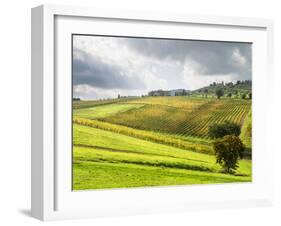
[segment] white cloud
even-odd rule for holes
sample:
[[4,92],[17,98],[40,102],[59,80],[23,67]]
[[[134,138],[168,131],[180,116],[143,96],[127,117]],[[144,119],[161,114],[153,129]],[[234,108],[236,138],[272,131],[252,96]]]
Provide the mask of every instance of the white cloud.
[[247,61],[246,57],[242,55],[241,54],[239,50],[240,49],[235,48],[232,54],[232,56],[233,62],[237,64],[238,66],[242,67],[246,65]]
[[146,92],[145,91],[145,90],[129,90],[124,91],[123,89],[111,89],[109,90],[87,85],[75,85],[73,89],[73,96],[81,98],[85,100],[92,99],[102,99],[113,98],[117,98],[119,93],[122,96],[139,96]]

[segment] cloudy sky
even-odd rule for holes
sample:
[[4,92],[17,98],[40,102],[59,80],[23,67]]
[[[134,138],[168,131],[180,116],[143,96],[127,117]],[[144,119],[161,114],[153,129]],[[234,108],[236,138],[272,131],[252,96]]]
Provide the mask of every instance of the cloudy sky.
[[74,96],[87,99],[116,98],[119,93],[122,96],[146,94],[151,90],[161,89],[166,90],[183,88],[184,89],[193,90],[208,85],[213,82],[227,82],[241,80],[251,79],[251,44],[243,43],[212,42],[208,41],[176,40],[159,39],[127,38],[73,35],[73,88]]

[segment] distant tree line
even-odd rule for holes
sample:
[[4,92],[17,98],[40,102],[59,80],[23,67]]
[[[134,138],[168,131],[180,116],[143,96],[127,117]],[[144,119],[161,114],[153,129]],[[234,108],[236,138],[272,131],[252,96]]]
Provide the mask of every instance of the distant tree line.
[[[121,96],[119,93],[117,97],[119,99],[132,98],[139,98],[139,96]],[[142,97],[143,97],[143,96],[142,95]]]
[[235,84],[237,85],[241,85],[245,84],[246,85],[250,85],[252,84],[252,80],[237,80],[236,83],[231,82],[225,83],[223,81],[220,83],[218,82],[214,82],[209,85],[210,87],[222,85],[220,86],[229,86],[231,87],[235,85]]

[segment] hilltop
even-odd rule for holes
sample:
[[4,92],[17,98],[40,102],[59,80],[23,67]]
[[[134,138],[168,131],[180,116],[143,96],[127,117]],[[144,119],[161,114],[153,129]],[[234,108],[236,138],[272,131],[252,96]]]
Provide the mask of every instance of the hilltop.
[[211,97],[216,96],[216,92],[219,90],[223,91],[222,92],[222,96],[229,97],[247,99],[251,99],[252,97],[252,81],[250,80],[245,80],[243,81],[239,80],[235,83],[231,82],[225,83],[224,82],[218,83],[214,82],[207,86],[192,91],[184,89],[166,90],[153,90],[149,92],[148,92],[147,96],[187,96],[191,95],[194,96]]
[[250,98],[251,100],[252,94],[252,81],[250,80],[245,80],[243,81],[239,80],[235,83],[231,82],[227,83],[222,82],[220,83],[212,82],[209,86],[203,87],[193,91],[192,92],[193,95],[212,96],[216,95],[216,91],[218,90],[222,90],[224,95],[222,96],[228,96],[240,98]]

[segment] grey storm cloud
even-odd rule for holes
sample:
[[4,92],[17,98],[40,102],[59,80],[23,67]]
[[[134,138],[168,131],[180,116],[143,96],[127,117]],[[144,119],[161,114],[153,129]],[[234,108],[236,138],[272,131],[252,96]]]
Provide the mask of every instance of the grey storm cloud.
[[[116,97],[117,94],[126,95],[141,95],[155,89],[171,89],[184,88],[192,90],[208,85],[213,82],[234,82],[239,79],[244,81],[252,78],[252,47],[250,43],[221,42],[209,41],[138,38],[91,36],[82,36],[76,35],[73,44],[73,84],[80,96],[90,98]],[[86,89],[83,85],[89,86],[95,89]]]
[[118,65],[104,63],[100,57],[89,54],[82,50],[74,48],[73,51],[73,85],[88,85],[105,89],[138,89],[144,87],[144,83],[138,76],[134,76],[126,74],[127,72],[122,70]]
[[[176,60],[183,63],[187,59],[191,59],[201,65],[204,70],[200,71],[201,75],[236,74],[241,79],[251,79],[251,44],[247,43],[222,42],[206,41],[180,40],[154,39],[127,38],[129,39],[120,39],[120,42],[126,45],[131,49],[143,55],[161,60],[169,59],[172,60]],[[239,53],[245,60],[245,64],[239,64],[233,56],[234,51]]]

